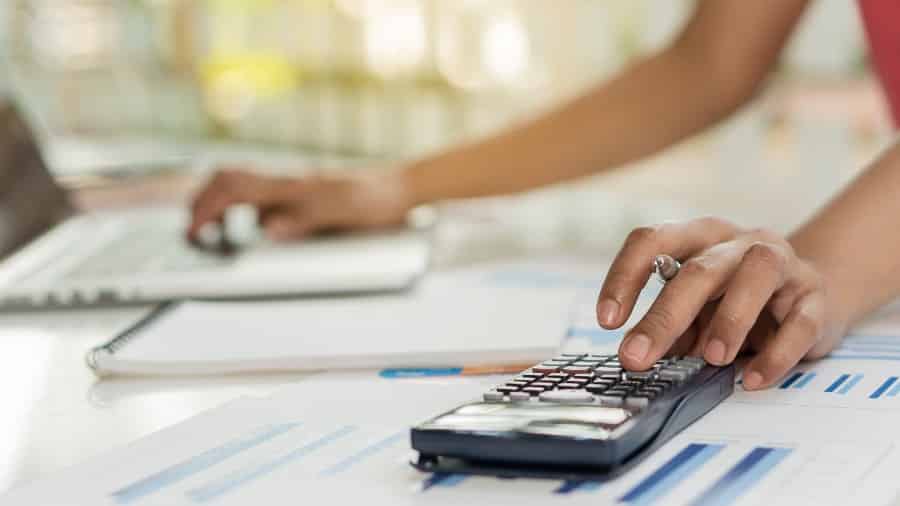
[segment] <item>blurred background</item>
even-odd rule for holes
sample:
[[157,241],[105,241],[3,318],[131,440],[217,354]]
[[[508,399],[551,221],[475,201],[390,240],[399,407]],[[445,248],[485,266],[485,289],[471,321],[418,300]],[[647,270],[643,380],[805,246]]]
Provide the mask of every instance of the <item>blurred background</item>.
[[[635,59],[668,43],[692,10],[692,0],[4,0],[2,8],[3,82],[24,102],[46,141],[46,152],[59,176],[76,184],[105,173],[147,176],[160,168],[210,166],[209,160],[253,161],[285,170],[338,167],[371,170],[484,136],[552,107],[610,76]],[[787,230],[801,221],[893,138],[878,85],[869,74],[865,42],[853,1],[817,0],[791,43],[768,90],[726,124],[690,142],[617,173],[516,198],[484,201],[459,211],[479,225],[477,235],[499,237],[487,223],[528,232],[515,243],[533,250],[567,243],[610,251],[629,228],[645,223],[712,213],[750,224]]]

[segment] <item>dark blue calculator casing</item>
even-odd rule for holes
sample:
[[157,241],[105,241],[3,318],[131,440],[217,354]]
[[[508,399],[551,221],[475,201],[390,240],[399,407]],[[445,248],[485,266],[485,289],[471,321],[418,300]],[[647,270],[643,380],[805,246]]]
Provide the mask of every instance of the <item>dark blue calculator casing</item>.
[[572,419],[541,419],[538,423],[548,427],[555,424],[563,430],[553,435],[554,430],[523,431],[498,429],[487,423],[481,428],[476,415],[465,427],[445,428],[439,422],[442,418],[485,408],[499,408],[498,404],[503,404],[504,416],[516,416],[516,409],[523,410],[523,419],[529,416],[525,410],[539,409],[548,404],[537,401],[523,403],[478,401],[465,404],[411,429],[411,444],[420,456],[411,464],[421,471],[487,475],[502,477],[529,477],[574,480],[607,480],[620,475],[638,463],[729,396],[734,391],[735,367],[730,365],[725,367],[708,366],[678,388],[653,401],[647,408],[630,416],[629,424],[605,439],[590,438],[590,430],[608,432],[611,427],[600,424],[585,423],[578,410],[603,409],[595,404],[573,404],[563,406],[574,414]]

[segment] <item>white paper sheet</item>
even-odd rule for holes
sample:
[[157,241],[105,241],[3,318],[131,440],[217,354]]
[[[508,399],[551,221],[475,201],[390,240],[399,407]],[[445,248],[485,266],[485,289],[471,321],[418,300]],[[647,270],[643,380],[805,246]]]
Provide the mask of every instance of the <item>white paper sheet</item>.
[[430,274],[414,292],[406,294],[280,301],[244,302],[188,302],[166,313],[134,334],[115,354],[96,354],[98,368],[112,373],[185,374],[287,369],[306,370],[342,368],[436,366],[532,362],[554,353],[561,344],[571,317],[572,302],[580,289],[596,293],[603,270],[583,265],[573,266],[560,263],[506,264]]

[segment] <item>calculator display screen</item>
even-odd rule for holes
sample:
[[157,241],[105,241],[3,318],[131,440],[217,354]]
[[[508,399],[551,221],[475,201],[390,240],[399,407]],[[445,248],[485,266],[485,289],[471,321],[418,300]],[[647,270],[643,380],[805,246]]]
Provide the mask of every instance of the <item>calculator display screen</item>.
[[612,430],[627,422],[631,416],[630,412],[620,408],[575,405],[565,406],[550,404],[526,403],[472,403],[460,407],[425,424],[425,428],[469,432],[517,432],[548,435],[607,439]]

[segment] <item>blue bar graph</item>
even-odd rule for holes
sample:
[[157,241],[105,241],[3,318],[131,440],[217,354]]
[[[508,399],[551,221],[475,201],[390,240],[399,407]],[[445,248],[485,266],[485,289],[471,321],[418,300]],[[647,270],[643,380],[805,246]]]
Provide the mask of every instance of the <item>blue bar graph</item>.
[[838,394],[845,395],[850,392],[854,386],[860,382],[864,376],[861,374],[854,374],[837,392]]
[[805,372],[796,372],[789,377],[778,387],[781,389],[787,389],[803,376]]
[[188,491],[187,496],[195,502],[206,502],[216,498],[257,479],[265,476],[353,432],[356,427],[346,426],[300,447],[280,457],[260,465],[241,469],[222,478]]
[[329,476],[339,474],[348,470],[358,463],[406,439],[407,433],[398,433],[381,440],[342,460],[321,472],[320,475],[325,476]]
[[852,376],[849,374],[843,374],[840,376],[824,390],[827,393],[832,393],[836,391],[842,384],[848,380]]
[[852,353],[837,351],[828,355],[827,359],[861,360],[876,361],[895,361],[900,362],[900,353],[896,354],[886,354]]
[[436,487],[454,487],[462,483],[469,476],[462,474],[440,472],[438,473],[434,473],[423,481],[421,489],[422,492],[429,490]]
[[816,373],[812,372],[805,373],[800,380],[793,384],[792,388],[797,389],[801,389],[808,385],[811,381],[813,379],[816,377]]
[[569,480],[563,482],[558,488],[553,491],[554,494],[564,495],[579,492],[591,492],[596,490],[601,487],[602,483],[598,481],[580,480]]
[[761,480],[771,471],[786,457],[791,453],[792,449],[782,448],[757,447],[749,453],[723,476],[691,503],[691,506],[726,506],[732,504]]
[[708,461],[724,448],[724,445],[694,443],[687,446],[653,473],[638,484],[618,500],[618,501],[638,506],[649,505],[675,488],[684,480],[697,471]]
[[300,424],[294,423],[266,427],[250,435],[209,450],[133,483],[112,493],[112,497],[118,504],[127,504],[159,491],[208,469],[242,452],[255,447],[291,430]]
[[900,395],[900,383],[896,383],[894,386],[887,394],[888,397],[896,397],[899,393]]
[[897,383],[898,377],[892,376],[886,380],[874,391],[870,394],[869,399],[878,399],[889,389],[896,383]]

